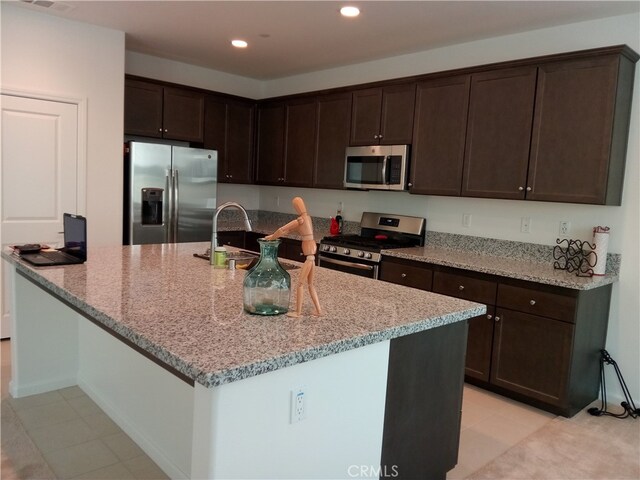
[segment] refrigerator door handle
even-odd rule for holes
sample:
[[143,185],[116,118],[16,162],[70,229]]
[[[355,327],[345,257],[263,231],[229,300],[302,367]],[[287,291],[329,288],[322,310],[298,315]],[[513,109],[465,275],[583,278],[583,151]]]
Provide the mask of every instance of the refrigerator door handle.
[[172,173],[169,169],[166,172],[166,181],[167,203],[167,214],[165,222],[166,226],[165,233],[166,231],[166,236],[165,243],[171,243],[173,238],[173,227],[172,223],[173,211],[173,195],[172,178],[170,178],[170,173],[172,177]]
[[174,176],[173,180],[174,184],[174,209],[172,219],[173,217],[173,242],[176,243],[178,242],[178,222],[179,214],[178,216],[179,208],[179,171],[176,169],[174,169]]

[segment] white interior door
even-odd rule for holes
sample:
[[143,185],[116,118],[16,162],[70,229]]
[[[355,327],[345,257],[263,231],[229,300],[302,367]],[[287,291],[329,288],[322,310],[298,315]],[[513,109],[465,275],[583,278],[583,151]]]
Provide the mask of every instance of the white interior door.
[[[1,99],[1,198],[0,202],[1,214],[0,240],[2,244],[27,243],[41,243],[58,246],[62,241],[63,212],[77,213],[78,204],[78,104],[59,102],[2,94]],[[3,272],[1,277],[4,284],[2,290],[2,322],[0,326],[0,338],[10,337],[10,302],[11,286],[7,282],[7,275]]]

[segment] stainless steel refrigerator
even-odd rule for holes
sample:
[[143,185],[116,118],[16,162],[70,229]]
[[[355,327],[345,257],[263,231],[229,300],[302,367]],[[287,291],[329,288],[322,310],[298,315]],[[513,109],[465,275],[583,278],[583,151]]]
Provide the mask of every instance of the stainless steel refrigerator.
[[217,176],[217,151],[161,144],[138,142],[128,142],[125,152],[124,219],[124,244],[141,244],[210,241],[212,228],[212,217],[216,208]]

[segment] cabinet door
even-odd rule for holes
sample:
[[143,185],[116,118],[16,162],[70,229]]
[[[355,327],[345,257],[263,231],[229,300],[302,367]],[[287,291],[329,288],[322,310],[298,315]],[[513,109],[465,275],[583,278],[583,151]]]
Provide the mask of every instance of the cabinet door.
[[227,167],[226,163],[226,141],[227,119],[227,106],[224,99],[208,96],[205,101],[204,133],[204,148],[209,149],[216,150],[218,154],[218,182],[224,182],[228,181]]
[[382,106],[382,88],[373,88],[353,92],[352,102],[352,116],[350,144],[355,146],[360,145],[373,145],[379,143],[380,126],[380,122]]
[[566,400],[566,392],[572,349],[574,326],[569,323],[505,309],[497,309],[491,372],[491,383],[495,385],[553,405],[562,406]]
[[286,108],[285,176],[285,184],[291,186],[311,187],[313,179],[313,170],[316,148],[316,125],[317,119],[315,98],[289,104]]
[[379,143],[388,145],[403,144],[411,144],[412,140],[416,84],[404,85],[387,87],[383,88],[382,107],[380,125]]
[[604,56],[590,59],[559,62],[541,66],[539,71],[528,186],[531,190],[527,194],[527,199],[535,200],[598,204],[604,204],[606,199],[616,97],[617,76],[619,61],[617,56]]
[[472,75],[469,114],[467,129],[462,190],[462,196],[516,199],[524,199],[532,125],[536,78],[536,67],[526,67],[481,73]]
[[255,105],[231,101],[227,105],[226,152],[226,167],[227,181],[234,183],[252,183],[253,177],[253,140],[255,109]]
[[469,319],[469,324],[465,368],[465,375],[489,383],[490,375],[494,325],[495,307],[489,306],[485,314]]
[[258,183],[264,183],[282,185],[284,181],[284,158],[285,124],[285,106],[282,104],[268,104],[259,106],[258,113],[257,170],[256,179]]
[[380,271],[379,278],[384,281],[428,291],[432,289],[433,270],[419,264],[422,262],[398,261],[394,259],[384,258],[380,266]]
[[459,196],[461,191],[466,129],[471,75],[461,76],[439,79],[419,84],[417,88],[412,151],[411,156],[411,193]]
[[233,246],[239,248],[245,248],[245,231],[223,231],[217,233],[217,244],[220,246]]
[[130,79],[125,79],[125,104],[124,133],[126,134],[160,138],[162,137],[162,121],[163,87],[159,85]]
[[203,142],[204,108],[204,95],[196,92],[176,88],[164,87],[163,126],[163,137],[177,140],[197,142]]
[[318,119],[317,144],[313,186],[317,188],[328,188],[339,189],[343,188],[345,164],[345,151],[349,143],[351,119],[351,93],[346,94],[334,95],[319,98],[317,106]]

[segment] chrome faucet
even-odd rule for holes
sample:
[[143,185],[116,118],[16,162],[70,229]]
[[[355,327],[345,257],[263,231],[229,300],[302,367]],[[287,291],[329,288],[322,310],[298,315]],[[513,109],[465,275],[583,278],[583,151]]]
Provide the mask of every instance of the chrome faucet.
[[223,210],[229,207],[233,207],[239,209],[243,213],[245,226],[246,231],[252,231],[251,224],[249,220],[248,215],[244,207],[239,204],[235,202],[226,202],[219,206],[218,206],[213,216],[212,229],[211,243],[210,252],[210,264],[213,265],[214,263],[214,252],[217,245],[217,222],[219,213]]

